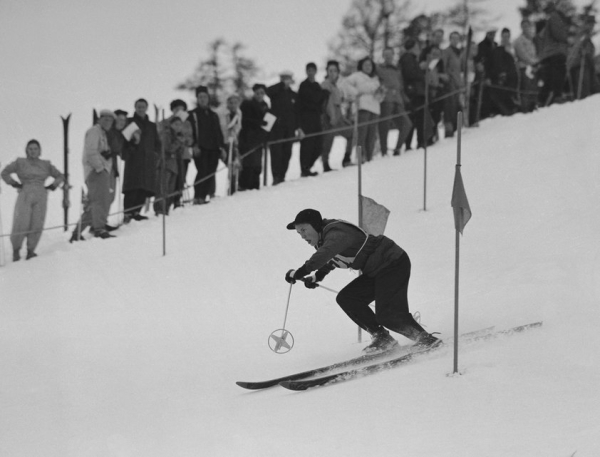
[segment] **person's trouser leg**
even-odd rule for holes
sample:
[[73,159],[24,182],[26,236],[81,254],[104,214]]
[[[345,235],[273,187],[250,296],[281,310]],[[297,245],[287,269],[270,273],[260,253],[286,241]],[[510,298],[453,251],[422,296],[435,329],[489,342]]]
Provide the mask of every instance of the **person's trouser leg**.
[[386,119],[393,115],[394,107],[395,104],[392,102],[387,102],[383,101],[385,102],[380,103],[380,115],[381,119],[378,124],[378,129],[381,151],[382,155],[386,155],[388,150],[388,142],[387,142],[390,126],[394,120],[390,119]]
[[389,267],[381,271],[375,278],[375,295],[376,319],[379,324],[412,340],[417,340],[424,330],[414,319],[409,311],[408,299],[407,295],[411,271],[411,262],[406,252],[399,260]]
[[369,305],[375,298],[375,280],[364,275],[361,275],[343,288],[336,297],[336,301],[345,313],[361,328],[371,334],[381,331],[381,326],[377,321],[375,314]]
[[400,114],[400,116],[398,119],[398,137],[396,146],[394,151],[400,151],[401,147],[406,141],[413,127],[413,123],[409,117],[405,112],[404,114]]
[[92,229],[96,232],[104,231],[106,226],[111,199],[110,188],[110,175],[108,171],[104,170],[99,173],[93,171],[87,176],[86,183],[88,190],[88,196],[92,222]]
[[29,189],[20,189],[15,205],[13,219],[12,230],[10,238],[13,249],[13,251],[18,251],[20,250],[29,230],[31,226],[32,212],[32,196],[28,190]]
[[41,237],[44,225],[47,209],[47,190],[43,188],[36,189],[32,199],[30,227],[29,232],[27,235],[27,247],[28,253],[33,253],[37,246]]

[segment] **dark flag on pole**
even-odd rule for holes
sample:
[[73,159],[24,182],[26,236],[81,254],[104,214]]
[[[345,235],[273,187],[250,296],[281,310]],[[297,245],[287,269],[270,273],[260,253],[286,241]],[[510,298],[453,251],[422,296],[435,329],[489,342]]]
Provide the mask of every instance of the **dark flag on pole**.
[[462,234],[465,227],[472,215],[464,187],[464,186],[460,169],[460,165],[456,165],[456,169],[451,204],[454,212],[455,228]]

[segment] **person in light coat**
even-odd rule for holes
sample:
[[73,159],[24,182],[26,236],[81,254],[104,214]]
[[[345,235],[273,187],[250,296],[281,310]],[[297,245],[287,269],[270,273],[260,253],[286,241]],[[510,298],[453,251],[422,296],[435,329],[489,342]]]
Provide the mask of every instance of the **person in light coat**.
[[113,162],[116,158],[112,153],[106,133],[111,130],[115,117],[114,113],[109,110],[100,110],[98,122],[86,132],[85,136],[82,161],[83,163],[84,177],[88,192],[88,198],[80,221],[74,231],[70,242],[83,240],[82,233],[85,228],[91,225],[91,232],[97,237],[104,239],[113,237],[107,229],[108,216],[114,193],[116,192],[112,175],[114,167]]
[[345,79],[346,85],[349,89],[351,94],[356,101],[358,113],[358,133],[357,144],[362,150],[362,161],[370,161],[373,156],[374,148],[377,137],[377,120],[380,114],[380,103],[384,100],[385,93],[377,75],[375,63],[370,57],[365,57],[358,62],[357,71]]
[[322,118],[322,123],[323,131],[328,133],[323,133],[322,153],[321,157],[323,164],[324,171],[327,172],[332,170],[329,163],[329,155],[336,135],[340,135],[346,139],[346,145],[345,154],[342,163],[343,167],[351,165],[351,158],[353,143],[353,134],[352,123],[344,112],[343,108],[347,103],[347,97],[344,90],[345,85],[340,77],[340,73],[339,62],[332,60],[327,62],[326,71],[327,75],[321,86],[328,94],[327,101]]
[[236,94],[232,94],[227,99],[226,105],[217,111],[224,140],[227,147],[226,162],[229,168],[229,195],[233,194],[236,190],[237,174],[242,166],[239,157],[239,137],[242,127],[242,113],[240,107],[240,96]]
[[[19,194],[15,205],[11,239],[13,250],[13,261],[20,261],[20,251],[24,240],[27,239],[27,260],[37,256],[35,250],[40,240],[46,216],[48,191],[54,191],[64,180],[64,176],[47,160],[40,159],[41,151],[41,145],[37,140],[33,139],[26,144],[26,158],[19,158],[5,167],[0,174],[1,178],[9,185],[17,189]],[[46,186],[46,180],[52,176],[54,180],[50,185]],[[13,179],[12,175],[16,175],[18,180]]]

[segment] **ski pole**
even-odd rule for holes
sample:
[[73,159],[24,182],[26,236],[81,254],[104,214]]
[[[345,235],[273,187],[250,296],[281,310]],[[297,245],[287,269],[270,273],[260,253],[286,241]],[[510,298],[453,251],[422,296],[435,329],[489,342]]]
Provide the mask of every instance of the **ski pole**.
[[285,313],[284,320],[282,328],[284,331],[285,329],[287,319],[290,301],[293,284],[290,284],[290,286],[287,301]]
[[[292,289],[293,284],[290,284],[285,313],[284,320],[282,328],[271,333],[269,340],[269,342],[272,338],[275,342],[275,346],[270,348],[276,353],[280,353],[282,346],[285,346],[286,350],[282,352],[288,352],[293,346],[293,336],[285,328],[286,325],[289,307]],[[291,336],[291,346],[286,340],[287,336]],[[281,331],[281,336],[277,336],[275,332],[278,332]]]
[[[323,284],[315,283],[316,285],[316,287],[318,287],[333,293],[337,294],[340,292],[335,290],[322,285]],[[303,278],[302,280],[306,285],[307,281],[306,278]]]

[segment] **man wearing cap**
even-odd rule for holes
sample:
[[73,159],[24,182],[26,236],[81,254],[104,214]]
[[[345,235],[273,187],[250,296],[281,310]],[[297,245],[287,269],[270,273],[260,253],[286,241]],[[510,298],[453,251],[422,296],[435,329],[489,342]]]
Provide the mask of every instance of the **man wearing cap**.
[[301,140],[300,153],[301,177],[317,176],[316,172],[311,171],[312,167],[321,154],[322,144],[322,136],[318,135],[322,130],[321,119],[323,111],[323,107],[327,97],[327,93],[315,79],[317,71],[316,64],[311,62],[306,65],[306,70],[307,78],[299,85],[296,107],[296,114],[299,127],[303,134],[308,135]]
[[110,192],[115,193],[114,184],[111,189],[111,175],[113,171],[113,159],[106,134],[112,127],[115,117],[114,113],[109,110],[101,110],[97,123],[86,132],[84,141],[83,158],[84,177],[88,191],[88,202],[81,217],[81,221],[73,232],[71,241],[77,241],[82,239],[81,234],[84,228],[91,225],[91,230],[95,236],[104,239],[113,237],[106,228],[110,205],[113,199]]
[[475,84],[477,84],[479,94],[481,94],[481,99],[476,102],[481,106],[478,119],[477,112],[474,111],[475,118],[474,121],[484,119],[491,115],[492,104],[490,97],[489,84],[491,84],[490,76],[492,72],[492,54],[497,45],[495,38],[497,30],[495,27],[487,31],[484,39],[478,45],[478,52],[474,59],[476,66],[476,75]]
[[217,113],[213,111],[209,105],[210,99],[207,86],[198,86],[196,92],[198,107],[190,112],[190,124],[191,122],[194,141],[194,160],[197,170],[195,182],[194,204],[203,204],[208,203],[207,198],[212,192],[215,180],[214,175],[218,166],[219,159],[221,156],[221,152],[225,145]]
[[[390,239],[383,235],[376,236],[370,235],[357,226],[345,221],[333,219],[323,219],[320,213],[313,209],[306,209],[298,213],[294,221],[287,225],[287,230],[294,230],[307,242],[317,250],[300,268],[289,270],[285,276],[286,281],[292,284],[299,280],[303,280],[307,288],[316,288],[326,275],[336,268],[349,268],[361,270],[362,274],[351,282],[338,293],[337,302],[347,315],[360,327],[372,335],[372,343],[364,349],[367,353],[391,350],[398,342],[389,334],[388,329],[401,334],[414,342],[418,348],[432,348],[440,345],[441,341],[424,330],[414,319],[409,310],[407,294],[411,268],[410,260],[406,252]],[[368,305],[375,300],[375,313]]]
[[[289,71],[284,71],[280,73],[280,82],[267,88],[267,94],[271,102],[271,113],[277,118],[270,133],[270,141],[277,141],[294,138],[297,130],[295,111],[295,106],[297,94],[291,87],[293,83],[293,73]],[[277,142],[270,146],[271,166],[274,186],[284,181],[290,162],[292,151],[293,141]]]

